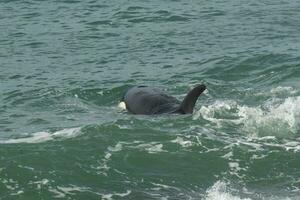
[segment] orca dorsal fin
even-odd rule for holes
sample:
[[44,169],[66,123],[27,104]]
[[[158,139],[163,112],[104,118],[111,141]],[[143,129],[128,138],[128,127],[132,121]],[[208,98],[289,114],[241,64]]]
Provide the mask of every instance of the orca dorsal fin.
[[193,112],[194,107],[197,100],[200,95],[206,88],[207,87],[203,84],[199,85],[198,85],[191,90],[185,97],[183,101],[181,102],[180,107],[180,112],[182,112],[184,114],[192,114]]

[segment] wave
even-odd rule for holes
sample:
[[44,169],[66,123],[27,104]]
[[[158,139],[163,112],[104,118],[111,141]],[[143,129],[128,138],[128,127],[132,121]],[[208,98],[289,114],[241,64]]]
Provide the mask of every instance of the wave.
[[229,189],[225,183],[221,181],[217,181],[214,185],[207,190],[206,198],[204,199],[209,200],[252,200],[248,198],[240,198],[242,197],[232,195],[229,191]]
[[292,96],[281,98],[283,97],[277,98],[289,92],[291,94],[296,94],[295,91],[288,87],[285,88],[281,87],[270,90],[271,98],[259,105],[255,106],[241,105],[235,100],[218,100],[207,106],[203,106],[194,114],[193,118],[197,120],[200,116],[204,119],[211,122],[219,128],[224,128],[227,126],[239,126],[241,131],[246,133],[247,135],[256,137],[273,136],[284,138],[297,137],[300,133],[300,96]]
[[272,104],[266,105],[265,109],[259,107],[253,108],[254,107],[240,106],[238,108],[238,114],[241,118],[241,122],[244,124],[244,128],[249,132],[251,132],[260,136],[273,135],[283,137],[290,137],[296,134],[298,134],[300,125],[299,123],[300,115],[299,116],[300,108],[300,97],[287,97],[282,103],[278,104]]
[[[217,181],[214,185],[207,189],[206,193],[205,200],[254,200],[258,199],[263,200],[290,200],[299,199],[299,196],[291,197],[287,197],[271,195],[264,195],[249,191],[248,190],[247,188],[242,188],[242,191],[237,194],[232,194],[237,192],[236,189],[230,188],[230,184],[226,183],[223,181]],[[246,196],[246,198],[240,197],[241,195]]]
[[72,138],[77,136],[80,135],[81,131],[81,128],[79,127],[75,128],[71,128],[65,129],[51,133],[52,132],[41,131],[43,132],[38,132],[30,134],[29,135],[28,137],[17,138],[13,139],[0,140],[0,144],[8,144],[27,143],[40,143],[50,141],[56,139],[63,139]]

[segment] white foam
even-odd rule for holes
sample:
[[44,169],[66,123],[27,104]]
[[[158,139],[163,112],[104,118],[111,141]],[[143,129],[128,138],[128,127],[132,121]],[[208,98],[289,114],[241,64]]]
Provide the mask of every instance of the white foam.
[[115,152],[123,150],[122,149],[122,143],[118,142],[115,146],[116,147],[108,147],[108,150],[112,152]]
[[171,141],[171,142],[176,143],[177,143],[183,147],[188,147],[192,146],[192,142],[188,140],[184,140],[183,138],[179,137],[177,137],[177,138]]
[[24,191],[23,190],[19,190],[19,191],[11,193],[10,195],[12,196],[16,196],[24,193]]
[[267,142],[264,143],[265,146],[275,147],[283,149],[287,151],[291,151],[298,152],[300,151],[300,142],[290,141],[286,141],[285,143],[279,144],[275,143]]
[[130,193],[131,195],[131,190],[127,190],[126,192],[122,193],[117,193],[103,194],[99,194],[101,195],[101,199],[106,200],[111,200],[114,198],[112,198],[113,196],[124,197],[129,195]]
[[221,181],[217,181],[212,187],[207,190],[206,195],[206,200],[252,200],[248,198],[240,198],[242,197],[232,195],[227,187],[226,183],[225,183]]
[[219,127],[221,127],[223,122],[230,121],[234,122],[234,119],[238,117],[234,112],[236,112],[237,107],[237,103],[235,101],[229,100],[223,101],[217,100],[217,101],[210,105],[206,106],[202,106],[199,111],[194,113],[193,119],[197,119],[201,116],[205,119],[214,123]]
[[90,191],[90,188],[86,187],[80,187],[73,185],[72,185],[68,187],[62,186],[57,186],[57,190],[58,189],[64,193],[65,194],[76,194],[73,192],[81,192]]
[[231,159],[233,156],[233,152],[231,151],[226,154],[220,157],[230,160],[228,159]]
[[244,105],[240,105],[236,102],[232,100],[222,101],[217,101],[210,105],[206,106],[202,106],[199,111],[195,113],[194,118],[195,119],[199,118],[200,116],[207,120],[213,122],[219,129],[227,124],[238,125],[242,125],[243,129],[249,136],[262,137],[269,136],[290,137],[298,133],[300,129],[300,96],[297,97],[289,97],[282,100],[272,99],[259,106],[254,106],[252,107]]
[[165,151],[161,148],[163,148],[163,144],[158,144],[151,146],[145,149],[150,153],[155,153],[161,152]]
[[15,191],[19,189],[19,183],[17,181],[10,178],[9,179],[1,178],[0,176],[0,183],[4,183],[3,184],[8,190]]
[[43,186],[47,185],[49,182],[49,180],[47,179],[43,179],[39,181],[31,181],[27,184],[31,184],[36,185],[37,189],[39,189],[39,191],[42,187]]
[[284,137],[287,132],[294,134],[298,132],[300,125],[299,123],[300,119],[300,97],[289,97],[284,100],[281,104],[275,105],[268,103],[265,110],[260,107],[256,107],[238,106],[238,115],[241,119],[241,121],[244,125],[245,129],[260,136],[273,135],[278,136],[282,136]]
[[26,143],[40,143],[53,140],[56,139],[63,139],[72,138],[78,136],[81,132],[80,133],[81,128],[79,127],[75,128],[72,128],[60,130],[53,133],[49,132],[38,132],[31,134],[25,134],[30,136],[29,137],[19,138],[14,139],[0,140],[0,144],[7,144]]
[[293,87],[285,86],[278,86],[278,87],[271,89],[270,93],[274,95],[283,94],[287,95],[294,94],[296,93],[296,89],[295,91]]
[[96,166],[90,166],[97,171],[97,173],[107,176],[107,171],[111,169],[110,168],[108,165],[109,161],[110,161],[113,154],[114,153],[122,150],[123,146],[122,143],[124,142],[119,142],[114,146],[110,146],[108,147],[106,152],[104,153],[104,157],[98,163]]
[[152,142],[150,143],[140,144],[136,147],[139,149],[147,151],[148,153],[152,153],[167,152],[161,148],[163,148],[163,144]]
[[230,168],[237,170],[240,170],[239,163],[235,162],[230,162],[228,163]]
[[65,186],[59,186],[55,187],[55,188],[50,186],[48,187],[48,191],[55,194],[54,198],[63,198],[67,196],[65,195],[74,195],[78,192],[90,192],[95,193],[99,195],[101,195],[97,193],[92,191],[90,188],[86,187],[81,187],[73,185],[71,185],[67,187]]
[[[230,187],[231,186],[222,181],[217,181],[213,186],[209,188],[206,192],[205,200],[250,200],[255,199],[268,200],[294,200],[299,199],[299,195],[293,196],[294,197],[289,197],[270,195],[265,195],[267,196],[254,192],[248,191],[248,189],[244,187],[243,188],[242,187],[240,192],[244,195],[251,196],[251,198],[243,198],[237,195],[232,194],[234,190],[236,192],[238,191]],[[297,188],[296,191],[298,191]]]
[[255,93],[253,91],[253,95],[257,96],[274,97],[281,97],[279,96],[284,97],[294,95],[297,93],[297,89],[296,91],[295,88],[288,86],[279,86],[275,88],[273,88],[269,91],[265,92],[261,92]]
[[151,182],[151,184],[155,186],[156,187],[151,188],[151,190],[159,191],[160,190],[164,189],[171,190],[175,190],[180,191],[180,189],[176,187],[167,185],[164,184]]

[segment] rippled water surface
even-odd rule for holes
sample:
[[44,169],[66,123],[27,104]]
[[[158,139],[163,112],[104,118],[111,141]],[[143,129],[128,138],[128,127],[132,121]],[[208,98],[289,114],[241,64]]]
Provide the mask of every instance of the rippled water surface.
[[[15,1],[1,0],[0,8],[0,199],[150,199],[259,200],[295,200],[300,199],[300,131],[300,4],[299,0],[211,1],[157,1],[78,1],[74,0],[54,1]],[[117,105],[122,95],[130,86],[143,84],[158,87],[180,99],[197,83],[205,83],[208,89],[200,96],[193,115],[176,115],[146,116],[132,115],[119,109]]]

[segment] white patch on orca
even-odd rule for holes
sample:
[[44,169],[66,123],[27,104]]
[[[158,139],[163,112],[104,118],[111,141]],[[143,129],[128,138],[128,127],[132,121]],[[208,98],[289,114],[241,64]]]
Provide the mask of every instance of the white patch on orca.
[[118,106],[121,110],[126,110],[126,106],[125,101],[124,103],[123,101],[119,103]]

